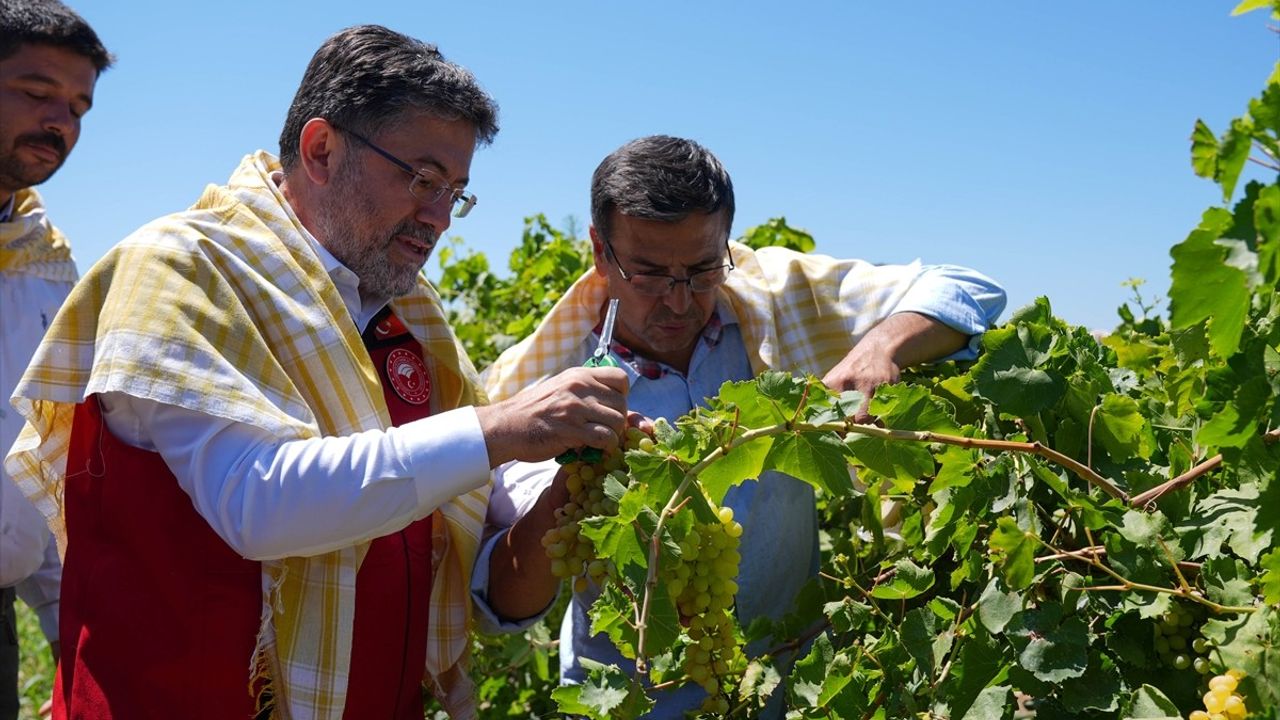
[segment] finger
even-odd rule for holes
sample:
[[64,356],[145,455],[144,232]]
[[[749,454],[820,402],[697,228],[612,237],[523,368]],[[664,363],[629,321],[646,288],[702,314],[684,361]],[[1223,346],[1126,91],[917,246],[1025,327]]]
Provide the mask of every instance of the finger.
[[585,368],[593,379],[625,397],[629,389],[629,379],[627,373],[620,368],[608,366],[601,366],[594,368]]
[[655,429],[652,420],[640,413],[633,411],[627,411],[627,423],[628,427],[638,429],[651,437],[653,436]]

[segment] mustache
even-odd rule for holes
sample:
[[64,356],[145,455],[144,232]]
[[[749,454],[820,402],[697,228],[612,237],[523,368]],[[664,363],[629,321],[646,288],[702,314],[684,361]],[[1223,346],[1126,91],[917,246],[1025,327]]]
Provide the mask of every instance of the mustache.
[[434,228],[410,221],[405,221],[396,226],[390,234],[390,238],[400,235],[407,236],[433,247],[436,243],[440,234]]
[[15,141],[15,144],[21,144],[44,145],[56,150],[60,156],[65,157],[67,153],[66,143],[63,137],[56,133],[45,131],[47,132],[31,133],[18,136]]

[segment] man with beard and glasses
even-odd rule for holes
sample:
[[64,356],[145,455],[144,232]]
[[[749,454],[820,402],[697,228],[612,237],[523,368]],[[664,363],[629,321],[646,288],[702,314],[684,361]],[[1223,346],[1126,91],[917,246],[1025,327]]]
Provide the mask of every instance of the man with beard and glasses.
[[540,461],[573,447],[614,445],[625,424],[626,374],[617,368],[576,368],[494,405],[484,406],[476,375],[421,269],[442,232],[477,204],[467,187],[473,151],[497,134],[496,106],[468,70],[446,60],[434,47],[380,26],[359,26],[325,40],[308,66],[284,123],[278,159],[261,150],[245,157],[224,186],[210,186],[190,209],[151,222],[117,245],[87,273],[57,316],[13,398],[28,423],[5,461],[16,482],[66,540],[62,609],[63,655],[55,690],[55,716],[106,718],[423,718],[424,683],[453,717],[475,717],[474,694],[466,673],[470,608],[468,583],[486,509],[491,468],[511,460]]
[[[620,298],[612,355],[630,378],[629,410],[672,421],[717,395],[723,382],[749,379],[767,369],[814,374],[835,390],[857,389],[869,397],[878,385],[896,381],[902,368],[933,360],[974,358],[979,337],[1004,310],[1005,291],[976,271],[945,265],[883,265],[798,253],[781,248],[752,249],[729,240],[734,211],[733,187],[728,173],[711,153],[693,141],[663,135],[633,140],[606,158],[592,176],[591,204],[594,268],[575,283],[531,336],[506,351],[483,375],[491,399],[509,397],[583,361],[597,345],[601,311],[609,298]],[[486,627],[517,631],[546,611],[560,587],[539,541],[568,497],[564,476],[553,463],[517,463],[498,471],[488,522],[497,532],[478,557],[472,589]],[[773,473],[730,489],[723,501],[743,527],[736,613],[743,628],[759,617],[779,618],[787,612],[802,585],[817,574],[819,557],[815,498],[811,486],[792,477]],[[587,677],[581,659],[624,665],[628,663],[604,634],[592,635],[589,609],[600,589],[574,593],[560,632],[561,682],[581,684]],[[694,682],[657,693],[652,718],[682,718],[687,710],[724,708]],[[782,717],[780,691],[763,716]],[[746,648],[751,655],[771,645],[761,641]],[[857,419],[867,421],[865,404]]]
[[[53,176],[78,142],[82,117],[92,106],[97,77],[114,61],[92,28],[76,13],[56,0],[3,0],[0,4],[0,397],[7,401],[47,327],[78,276],[67,239],[51,224],[40,196],[33,188]],[[58,603],[61,574],[60,557],[42,516],[15,486],[6,472],[0,470],[0,720],[18,717],[18,653],[14,594],[34,609],[57,662],[59,652]],[[0,452],[8,449],[23,427],[22,417],[0,403]]]

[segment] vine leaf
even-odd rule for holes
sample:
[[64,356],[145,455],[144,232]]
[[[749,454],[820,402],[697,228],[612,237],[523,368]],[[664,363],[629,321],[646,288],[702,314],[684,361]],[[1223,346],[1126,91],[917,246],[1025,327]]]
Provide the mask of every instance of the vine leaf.
[[1073,616],[1063,620],[1061,606],[1055,603],[1047,603],[1041,607],[1021,612],[1010,623],[1008,634],[1019,648],[1019,665],[1043,682],[1056,683],[1083,675],[1087,667],[1089,635],[1087,627],[1079,617]]
[[776,436],[765,461],[771,468],[804,481],[833,497],[843,496],[852,492],[853,487],[849,472],[844,443],[833,433],[792,433]]
[[1130,708],[1124,720],[1181,720],[1182,716],[1175,704],[1157,688],[1144,683],[1130,694]]
[[553,691],[552,696],[557,702],[561,711],[568,714],[588,714],[594,717],[608,716],[615,710],[627,706],[628,710],[635,708],[643,712],[651,708],[653,703],[645,695],[642,688],[616,666],[602,664],[583,657],[580,661],[589,676],[581,685],[564,685]]
[[1259,565],[1262,570],[1260,581],[1265,602],[1272,605],[1280,603],[1280,550],[1274,550],[1261,558]]
[[1280,613],[1269,606],[1249,615],[1208,620],[1202,627],[1202,634],[1216,645],[1217,653],[1226,667],[1243,671],[1245,675],[1241,682],[1241,693],[1248,697],[1250,705],[1269,707],[1280,703]]
[[1259,493],[1257,485],[1247,485],[1236,489],[1224,489],[1207,497],[1195,506],[1195,526],[1178,528],[1185,535],[1200,535],[1190,558],[1195,559],[1220,555],[1224,545],[1251,564],[1255,563],[1262,552],[1272,548],[1272,531],[1256,532]]
[[1003,412],[1024,417],[1033,415],[1056,404],[1066,391],[1066,382],[1059,372],[1041,367],[1048,362],[1048,354],[1035,346],[1034,339],[1027,325],[1001,327],[990,331],[983,336],[984,353],[973,370],[976,393],[996,404]]
[[1149,458],[1155,445],[1155,439],[1147,420],[1143,417],[1135,400],[1125,395],[1108,394],[1103,399],[1095,428],[1095,437],[1103,446],[1108,454],[1113,458],[1138,457],[1144,459]]
[[1024,608],[1019,593],[1007,592],[1002,589],[999,579],[993,577],[984,590],[978,601],[978,617],[982,625],[994,635],[1003,632],[1010,620]]
[[941,666],[947,654],[951,651],[954,635],[946,623],[940,623],[936,614],[926,607],[920,607],[909,611],[904,618],[901,627],[901,640],[908,653],[916,660],[919,666],[928,669],[931,677]]
[[961,720],[980,720],[997,719],[1006,720],[1012,716],[1012,710],[1016,705],[1010,699],[1011,687],[1007,685],[986,687],[980,692],[967,712],[963,715]]
[[990,535],[989,543],[994,554],[1000,557],[1001,576],[1007,586],[1014,590],[1024,590],[1031,585],[1035,575],[1034,557],[1038,542],[1036,538],[1019,527],[1013,517],[1004,516],[999,519],[997,527]]
[[923,568],[904,558],[897,561],[894,566],[895,570],[893,577],[889,582],[877,586],[870,591],[871,596],[878,599],[895,600],[904,600],[918,596],[934,585],[935,575],[931,569]]
[[1174,259],[1170,292],[1170,321],[1172,330],[1186,329],[1208,319],[1210,344],[1222,357],[1228,357],[1238,349],[1249,305],[1249,294],[1245,272],[1223,263],[1229,250],[1215,241],[1231,226],[1232,216],[1226,209],[1212,207],[1203,214],[1201,225],[1181,243],[1173,247],[1170,253]]
[[773,438],[762,437],[733,448],[701,471],[698,478],[709,500],[717,504],[721,503],[728,489],[748,479],[759,478],[773,445]]

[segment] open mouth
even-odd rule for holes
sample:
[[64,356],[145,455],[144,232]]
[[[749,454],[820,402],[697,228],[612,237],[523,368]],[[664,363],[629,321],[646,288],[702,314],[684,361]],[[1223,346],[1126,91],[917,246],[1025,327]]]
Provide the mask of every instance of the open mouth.
[[428,242],[406,235],[398,235],[396,238],[400,246],[405,249],[408,253],[419,256],[424,259],[429,255],[433,247],[433,243]]

